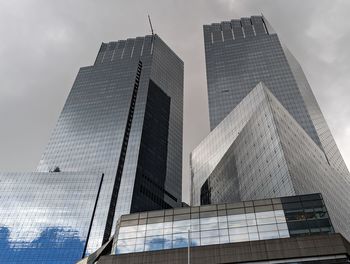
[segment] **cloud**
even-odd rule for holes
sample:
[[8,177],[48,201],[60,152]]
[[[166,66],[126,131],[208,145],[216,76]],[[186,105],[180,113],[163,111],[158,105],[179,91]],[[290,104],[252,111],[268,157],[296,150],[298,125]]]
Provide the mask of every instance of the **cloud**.
[[59,173],[0,173],[1,181],[0,190],[2,197],[0,207],[0,212],[6,212],[0,219],[0,229],[7,228],[9,232],[9,241],[14,243],[15,247],[17,243],[24,242],[29,243],[39,238],[42,233],[47,229],[52,228],[58,228],[69,235],[70,232],[75,232],[81,241],[86,240],[88,230],[97,195],[98,188],[100,181],[100,173],[70,172],[61,172]]

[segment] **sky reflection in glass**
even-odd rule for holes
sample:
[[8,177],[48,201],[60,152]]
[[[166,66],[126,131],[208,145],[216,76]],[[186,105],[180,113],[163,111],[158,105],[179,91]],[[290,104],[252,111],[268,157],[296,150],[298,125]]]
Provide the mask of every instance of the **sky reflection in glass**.
[[191,246],[196,246],[237,242],[254,240],[290,237],[283,210],[271,211],[223,216],[217,216],[160,223],[137,225],[120,227],[117,238],[115,254],[119,254],[166,249],[187,247],[189,242],[188,233],[190,229],[190,234]]
[[[241,202],[226,204],[210,205],[180,208],[158,211],[146,212],[135,214],[123,215],[118,222],[114,239],[112,252],[118,254],[187,247],[190,241],[192,246],[199,246],[282,238],[334,232],[321,194],[303,195]],[[190,229],[190,240],[188,233]]]
[[59,172],[55,173],[0,173],[0,255],[1,263],[53,263],[57,264],[74,263],[82,257],[98,192],[102,174],[98,173],[68,172]]

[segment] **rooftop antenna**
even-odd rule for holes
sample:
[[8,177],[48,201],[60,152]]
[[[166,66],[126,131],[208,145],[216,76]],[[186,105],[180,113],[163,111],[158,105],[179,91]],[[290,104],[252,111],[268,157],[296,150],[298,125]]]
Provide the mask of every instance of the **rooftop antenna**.
[[150,16],[148,13],[148,18],[151,30],[152,35],[153,37],[154,33],[151,20]]

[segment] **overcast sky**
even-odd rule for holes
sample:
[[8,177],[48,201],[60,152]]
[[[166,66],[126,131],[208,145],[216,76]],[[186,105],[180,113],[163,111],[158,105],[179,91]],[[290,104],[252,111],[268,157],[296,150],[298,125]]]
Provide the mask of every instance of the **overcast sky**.
[[148,0],[107,1],[101,0],[25,0],[0,0],[0,144],[0,171],[31,171],[35,169],[75,78],[79,68],[93,63],[101,42],[105,42],[150,34],[147,16],[150,12],[155,32],[185,61],[183,189],[183,198],[187,202],[189,198],[189,175],[188,154],[209,133],[204,50],[202,25],[263,13],[301,64],[304,70],[347,165],[350,167],[350,23],[349,15],[350,1],[294,0],[161,0],[154,1]]

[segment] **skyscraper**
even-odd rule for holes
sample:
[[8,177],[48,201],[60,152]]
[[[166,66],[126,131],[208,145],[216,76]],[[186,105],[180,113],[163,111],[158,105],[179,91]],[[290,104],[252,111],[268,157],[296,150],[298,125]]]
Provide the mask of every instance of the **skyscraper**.
[[99,171],[105,174],[88,245],[88,251],[95,249],[108,239],[119,216],[126,213],[173,207],[181,205],[182,137],[183,89],[183,61],[156,35],[102,44],[94,65],[81,68],[78,74],[38,167],[38,171],[45,171],[57,166],[63,171]]
[[334,223],[335,229],[350,239],[349,220],[350,210],[347,192],[350,187],[350,177],[349,173],[303,72],[297,61],[283,44],[264,17],[254,16],[204,26],[204,34],[211,133],[199,145],[191,154],[192,194],[193,205],[225,202],[318,192],[322,193]]
[[[350,198],[347,194],[350,187],[350,182],[329,165],[323,152],[308,135],[263,83],[259,83],[235,108],[191,153],[192,191],[192,205],[216,204],[285,196],[308,194],[318,192],[322,193],[336,231],[341,232],[346,238],[350,238],[349,226]],[[315,230],[319,227],[314,226]]]
[[[48,179],[59,178],[61,193],[66,193],[65,198],[61,195],[56,198],[62,208],[70,200],[75,201],[66,214],[50,213],[50,202],[45,208],[60,224],[60,217],[70,219],[64,229],[72,222],[70,232],[74,235],[74,227],[79,227],[81,236],[76,236],[84,246],[79,250],[88,254],[100,247],[113,234],[113,230],[120,215],[134,212],[181,207],[183,95],[183,61],[156,35],[152,35],[102,44],[94,64],[80,69],[75,81],[35,173],[32,177],[37,181]],[[14,198],[23,202],[28,195],[25,191],[28,181],[9,181],[7,188],[13,189]],[[74,210],[84,199],[89,202],[83,216],[74,214]],[[29,219],[18,219],[19,226],[21,222],[39,223],[41,214],[33,213]],[[89,195],[79,197],[73,192],[80,192],[78,187],[91,189],[92,184],[96,190]],[[12,219],[16,217],[17,207],[0,210],[3,215],[11,215]],[[9,177],[26,178],[30,173],[13,175],[1,174],[0,179],[8,179]],[[65,182],[69,177],[76,178],[81,183],[75,185],[75,189]],[[31,204],[34,213],[39,210],[41,202],[39,198]],[[0,204],[2,199],[11,200],[11,192],[8,197],[0,196]],[[37,232],[42,234],[45,230],[44,223]],[[22,238],[29,235],[19,231],[17,235]],[[6,222],[4,226],[11,232],[12,226]],[[67,257],[66,252],[62,249],[58,255]],[[24,249],[30,248],[35,251],[35,247],[29,243]],[[5,240],[4,245],[11,247],[11,241]],[[83,182],[86,174],[87,183]],[[88,185],[89,176],[92,183]],[[39,256],[35,261],[41,261]]]
[[270,90],[325,154],[331,166],[343,174],[349,174],[347,167],[338,149],[305,76],[298,62],[283,44],[266,19],[261,16],[253,16],[249,18],[242,18],[203,26],[204,36],[208,91],[210,122],[211,131],[220,123],[259,82],[263,82]]

